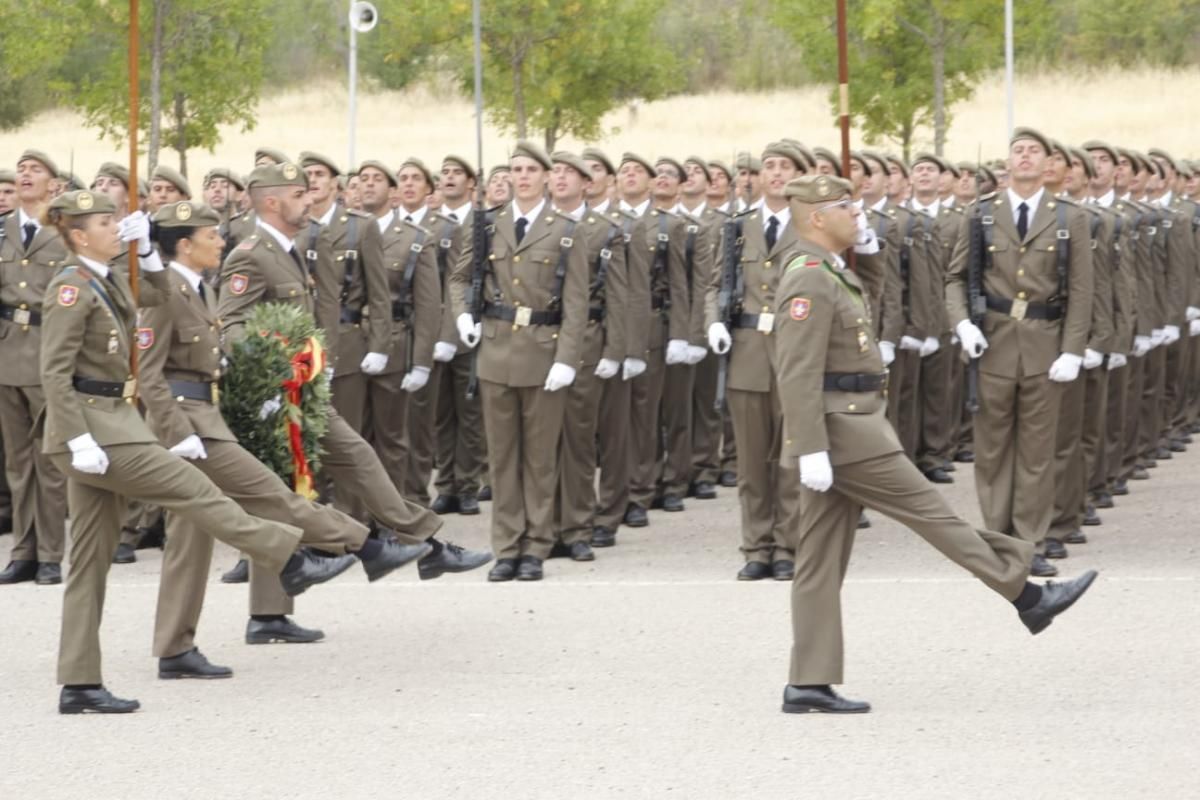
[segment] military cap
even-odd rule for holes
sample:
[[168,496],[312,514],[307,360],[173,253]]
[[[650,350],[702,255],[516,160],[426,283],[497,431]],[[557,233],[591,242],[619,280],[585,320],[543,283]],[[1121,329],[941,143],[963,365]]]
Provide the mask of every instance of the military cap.
[[62,180],[66,182],[68,190],[77,190],[89,188],[76,173],[67,173],[58,177]]
[[901,172],[905,178],[909,178],[909,165],[901,158],[893,154],[885,156],[889,165],[895,165]]
[[734,178],[734,174],[730,167],[724,162],[720,160],[715,159],[708,161],[707,165],[709,169],[710,175],[715,171],[720,171],[724,173],[731,182]]
[[850,151],[850,159],[859,163],[867,176],[871,175],[872,171],[866,156],[860,151]]
[[797,169],[803,172],[809,171],[810,167],[800,150],[791,142],[779,141],[770,143],[764,148],[761,157],[763,161],[771,157],[780,157],[790,159]]
[[943,159],[945,169],[953,174],[955,178],[961,177],[961,171],[957,164],[946,159]]
[[25,150],[17,160],[17,166],[27,160],[35,160],[42,164],[56,177],[60,174],[57,166],[53,160],[44,152],[40,150],[30,148]]
[[327,168],[334,177],[338,176],[342,173],[336,163],[331,159],[319,153],[311,151],[301,151],[299,159],[299,164],[302,168],[310,166],[323,166]]
[[419,170],[424,176],[430,187],[436,187],[438,182],[434,175],[428,168],[421,159],[414,157],[407,157],[397,171],[397,174],[406,167],[413,167]]
[[1148,151],[1149,158],[1161,159],[1167,163],[1177,174],[1180,171],[1176,160],[1168,153],[1164,150],[1160,148],[1153,148]]
[[816,204],[836,201],[851,194],[851,184],[845,179],[838,177],[812,174],[800,176],[789,181],[785,186],[784,193],[786,197],[806,203]]
[[1127,148],[1121,147],[1115,147],[1116,151],[1118,155],[1118,159],[1123,158],[1127,159],[1134,174],[1143,171],[1143,167],[1141,162],[1135,153]]
[[712,175],[707,162],[703,158],[693,155],[685,158],[684,163],[685,168],[689,164],[695,164],[702,170],[705,176],[706,180],[711,181]]
[[498,164],[491,168],[488,173],[488,182],[497,175],[504,173],[512,173],[508,164]]
[[[878,167],[885,176],[888,172],[888,158],[882,154],[875,151],[867,150],[863,150],[860,155],[866,159],[874,162]],[[876,170],[871,170],[872,173]]]
[[542,148],[530,141],[526,140],[519,140],[514,147],[510,154],[510,158],[521,157],[526,157],[539,163],[544,169],[549,170],[551,167],[551,162],[549,157]]
[[983,167],[983,165],[977,165],[976,163],[967,161],[961,161],[954,164],[960,176],[962,172],[978,173]]
[[186,179],[175,169],[166,165],[158,165],[150,176],[151,183],[155,180],[163,180],[168,182],[175,186],[185,197],[190,198],[192,194],[190,187]]
[[259,147],[254,154],[254,159],[255,163],[263,157],[269,158],[277,164],[287,163],[290,159],[281,150],[269,147]]
[[594,161],[603,165],[609,174],[615,175],[617,171],[613,164],[604,152],[595,147],[586,147],[582,152],[582,159]]
[[621,166],[627,163],[635,163],[644,167],[649,175],[653,176],[656,172],[655,167],[649,160],[633,152],[626,152],[622,154],[621,162]]
[[1051,139],[1050,142],[1051,148],[1049,152],[1050,154],[1057,153],[1061,155],[1065,161],[1069,164],[1071,156],[1069,149],[1060,141],[1056,139]]
[[568,166],[580,173],[587,180],[591,180],[591,172],[587,164],[582,157],[568,151],[555,151],[551,156],[551,161],[556,164],[560,163]]
[[735,161],[735,168],[739,171],[746,170],[752,173],[760,173],[762,169],[762,164],[761,159],[753,156],[747,152],[742,152],[737,154]]
[[807,166],[801,165],[801,169],[811,170],[816,168],[816,157],[811,150],[798,140],[791,138],[782,138],[780,141],[786,144],[793,146],[804,158],[807,163]]
[[348,176],[344,175],[339,175],[336,179],[339,190],[346,190],[348,186]]
[[16,183],[16,176],[14,171],[6,169],[0,169],[0,183]]
[[104,162],[97,171],[96,178],[103,177],[111,178],[120,181],[128,191],[130,177],[128,168],[115,162]]
[[996,175],[990,167],[985,164],[980,164],[977,173],[980,179],[994,184],[998,182]]
[[221,224],[221,219],[218,213],[207,204],[189,201],[182,201],[175,203],[167,204],[159,208],[152,217],[154,223],[161,228],[193,228],[217,226]]
[[246,184],[248,189],[288,186],[300,186],[308,189],[308,182],[307,177],[303,170],[293,163],[286,161],[280,164],[265,165],[257,167],[249,174]]
[[104,193],[85,190],[77,190],[64,193],[53,199],[48,207],[52,211],[57,211],[66,216],[81,216],[90,214],[109,213],[115,213],[116,209],[112,200]]
[[1095,178],[1096,174],[1093,162],[1089,153],[1085,149],[1074,147],[1068,148],[1069,154],[1068,162],[1075,160],[1080,161],[1088,178]]
[[1041,144],[1047,155],[1050,155],[1054,149],[1051,139],[1033,128],[1027,127],[1018,127],[1013,130],[1010,140],[1010,146],[1020,140],[1032,140]]
[[149,196],[149,184],[145,178],[139,178],[138,183],[138,196],[143,198]]
[[1196,170],[1195,164],[1193,162],[1183,159],[1179,159],[1177,163],[1179,167],[1179,174],[1185,178],[1191,178],[1195,176]]
[[206,187],[215,179],[224,179],[240,190],[245,190],[245,181],[230,169],[222,167],[218,167],[210,170],[205,176],[203,182],[203,186]]
[[463,169],[463,170],[470,179],[475,179],[477,175],[475,168],[466,158],[453,154],[449,154],[444,157],[442,162],[443,166],[448,163],[456,165]]
[[373,168],[383,173],[392,187],[398,187],[398,182],[395,174],[385,165],[381,161],[375,160],[366,160],[360,164],[355,174],[360,175],[363,170],[367,168]]
[[1131,157],[1131,160],[1136,159],[1139,163],[1143,171],[1158,172],[1156,163],[1146,155],[1140,151],[1130,149],[1126,151]]
[[668,156],[659,156],[655,162],[655,170],[652,174],[657,171],[658,166],[665,164],[674,168],[682,181],[685,175],[685,171],[681,163],[675,159]]
[[823,159],[830,163],[834,168],[836,173],[839,177],[843,177],[841,160],[829,149],[822,147],[817,147],[813,149],[814,158]]
[[938,168],[939,172],[943,172],[947,171],[947,166],[944,160],[934,154],[927,152],[923,152],[917,154],[910,164],[914,167],[919,164],[928,162],[933,164]]

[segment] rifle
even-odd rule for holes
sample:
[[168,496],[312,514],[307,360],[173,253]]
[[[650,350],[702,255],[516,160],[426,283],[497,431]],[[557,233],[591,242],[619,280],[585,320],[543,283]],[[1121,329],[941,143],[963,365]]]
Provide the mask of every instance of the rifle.
[[[733,309],[735,304],[740,304],[741,296],[735,297],[735,283],[738,277],[743,240],[741,222],[732,216],[723,223],[722,275],[717,304],[717,318],[730,332],[732,338]],[[727,389],[728,367],[732,349],[732,343],[729,351],[718,357],[718,369],[717,386],[713,410],[720,413],[724,407]]]
[[[491,241],[490,230],[491,224],[484,204],[482,188],[477,193],[477,202],[472,217],[472,277],[467,304],[474,324],[481,323],[484,305],[483,299],[485,276],[488,267]],[[471,400],[475,399],[478,389],[477,362],[481,342],[472,351],[468,383],[466,390],[466,399]]]
[[[988,203],[988,214],[984,215],[984,201],[979,192],[981,182],[978,163],[975,175],[976,189],[976,200],[968,225],[967,288],[968,316],[972,324],[982,331],[986,314],[986,298],[983,291],[983,273],[990,260],[987,242],[990,237],[993,220],[990,214],[991,209]],[[979,358],[969,358],[966,368],[966,410],[974,416],[979,410]]]

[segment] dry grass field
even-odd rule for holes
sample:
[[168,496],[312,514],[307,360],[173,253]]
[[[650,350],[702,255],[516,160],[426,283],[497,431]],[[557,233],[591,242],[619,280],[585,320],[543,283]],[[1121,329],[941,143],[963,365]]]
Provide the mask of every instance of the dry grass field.
[[[1141,148],[1160,145],[1179,156],[1200,156],[1200,108],[1187,100],[1192,87],[1200,85],[1200,68],[1177,72],[1144,69],[1087,74],[1058,73],[1020,76],[1017,85],[1017,124],[1033,125],[1069,143],[1097,137]],[[599,144],[614,155],[634,149],[649,156],[694,154],[728,159],[738,150],[757,150],[772,139],[790,135],[813,145],[838,142],[824,89],[808,89],[752,94],[721,92],[677,97],[612,111],[605,124],[609,132]],[[395,165],[413,154],[435,164],[448,151],[474,159],[474,128],[472,104],[445,88],[424,87],[404,92],[359,93],[357,159],[378,158]],[[193,178],[220,164],[248,172],[256,145],[273,145],[292,153],[311,148],[344,162],[347,154],[347,99],[345,86],[329,84],[263,98],[258,126],[252,131],[227,130],[216,154],[193,150],[189,155],[189,172]],[[22,130],[0,134],[0,163],[8,165],[25,146],[40,146],[65,165],[73,159],[76,172],[88,180],[103,160],[124,159],[126,151],[96,137],[76,114],[60,111],[43,114]],[[973,159],[981,149],[985,158],[996,157],[1006,149],[1003,75],[988,76],[971,100],[955,108],[946,155],[956,159]],[[503,159],[510,137],[488,125],[485,129],[485,160],[490,164]],[[923,130],[914,149],[929,147],[933,132]],[[166,150],[163,161],[175,165],[174,153]],[[575,147],[580,143],[566,140],[562,146]]]

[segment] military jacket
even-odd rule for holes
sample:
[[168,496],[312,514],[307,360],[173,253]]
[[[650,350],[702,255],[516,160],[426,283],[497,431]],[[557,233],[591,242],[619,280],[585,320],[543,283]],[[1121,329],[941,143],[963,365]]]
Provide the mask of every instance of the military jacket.
[[67,261],[68,253],[64,243],[54,228],[44,225],[36,233],[27,251],[24,247],[19,213],[13,211],[0,223],[0,306],[0,355],[5,365],[0,371],[0,386],[38,386],[41,382],[39,371],[39,354],[42,335],[41,308],[49,282]]

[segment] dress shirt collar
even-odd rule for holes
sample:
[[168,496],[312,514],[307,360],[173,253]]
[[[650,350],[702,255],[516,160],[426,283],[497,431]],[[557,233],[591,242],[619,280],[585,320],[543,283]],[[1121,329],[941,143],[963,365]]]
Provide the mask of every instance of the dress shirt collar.
[[76,256],[86,268],[102,278],[107,279],[111,271],[109,266],[93,259],[80,255]]
[[461,224],[466,220],[471,211],[472,205],[470,201],[457,208],[452,208],[445,204],[441,208],[440,213],[444,216],[454,219]]
[[631,213],[635,216],[641,218],[646,212],[650,205],[650,198],[647,198],[646,200],[637,206],[633,206],[623,200],[621,201],[620,206],[621,210]]
[[198,295],[202,278],[200,274],[188,267],[183,265],[173,259],[169,262],[168,266],[177,273],[182,276],[194,292]]
[[1037,212],[1045,192],[1044,188],[1039,188],[1035,194],[1028,198],[1022,198],[1010,188],[1006,190],[1010,204],[1011,204],[1014,224],[1019,217],[1019,207],[1023,202],[1028,208],[1028,223],[1031,224]]
[[293,248],[293,241],[260,217],[257,220],[257,225],[274,239],[285,252],[290,252]]
[[515,200],[512,201],[511,208],[514,219],[514,226],[516,221],[522,218],[527,220],[526,234],[532,228],[537,219],[541,214],[546,204],[544,197],[528,214],[522,214],[519,209]]

